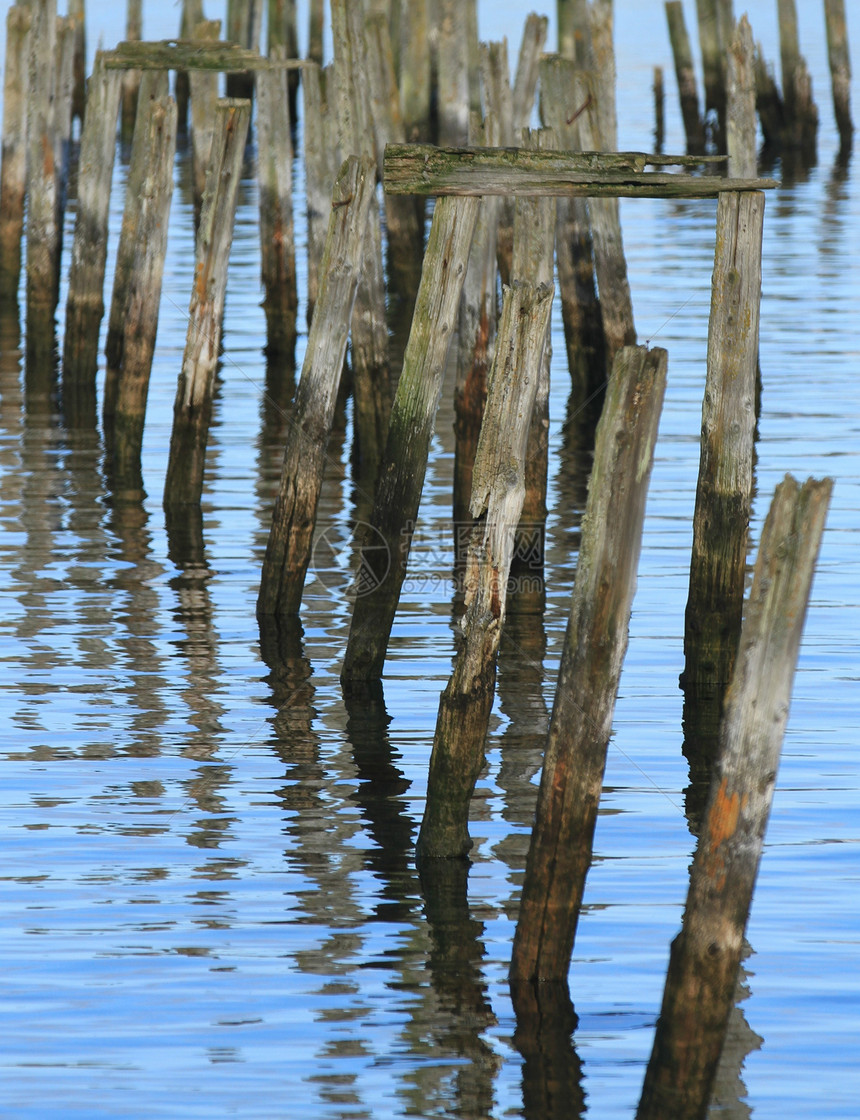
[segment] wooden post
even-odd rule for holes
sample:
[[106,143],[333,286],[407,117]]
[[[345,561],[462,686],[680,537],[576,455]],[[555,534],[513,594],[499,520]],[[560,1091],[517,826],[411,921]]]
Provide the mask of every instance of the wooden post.
[[761,281],[761,251],[765,196],[755,191],[744,195],[729,193],[719,197],[705,389],[702,414],[701,453],[693,526],[693,542],[689,589],[685,620],[685,667],[680,681],[685,694],[685,738],[703,752],[715,741],[724,693],[732,674],[741,626],[748,531],[752,497],[756,377]]
[[428,0],[410,0],[403,7],[401,13],[400,68],[400,84],[402,111],[407,141],[431,142],[431,89]]
[[655,151],[660,154],[663,150],[665,131],[665,104],[663,67],[655,66],[653,70],[653,78],[652,87],[654,98],[655,121],[654,140]]
[[496,352],[474,468],[471,513],[476,520],[469,547],[466,581],[466,611],[461,623],[461,639],[454,669],[440,702],[430,764],[426,805],[416,850],[417,860],[464,857],[472,845],[468,833],[468,810],[477,777],[484,762],[484,743],[495,690],[496,655],[504,619],[508,577],[525,489],[525,457],[552,301],[552,288],[523,282],[505,289]]
[[832,487],[831,480],[809,480],[802,488],[790,476],[778,487],[763,530],[738,658],[721,725],[718,759],[692,869],[682,928],[672,945],[662,1008],[636,1120],[698,1120],[706,1115],[713,1082],[734,997],[744,937],[772,799],[811,584]]
[[[248,49],[259,51],[262,25],[263,0],[228,0],[226,19],[226,38]],[[226,81],[226,89],[227,97],[233,99],[252,99],[254,89],[254,74],[250,71],[228,73]]]
[[321,67],[323,63],[323,36],[324,14],[324,0],[309,0],[309,27],[308,60],[316,63]]
[[72,115],[83,124],[87,92],[85,7],[84,0],[69,0],[68,7],[69,18],[73,21],[74,32],[73,77],[74,84],[72,104]]
[[[179,67],[175,72],[174,94],[177,105],[178,119],[178,131],[183,134],[187,131],[189,114],[190,82],[189,70]],[[182,10],[179,37],[181,41],[188,41],[193,38],[194,30],[205,19],[202,0],[182,0]]]
[[730,177],[754,177],[757,172],[757,155],[756,144],[757,128],[753,38],[748,18],[745,13],[737,23],[727,56],[726,103],[726,136],[728,159],[727,172]]
[[840,137],[840,151],[846,158],[852,147],[853,127],[850,105],[851,68],[845,10],[845,0],[824,0],[829,64],[831,75],[835,118]]
[[107,441],[112,455],[115,484],[122,490],[126,480],[138,478],[148,390],[158,322],[164,263],[166,254],[169,212],[173,191],[177,122],[177,108],[174,99],[167,96],[151,103],[146,132],[134,141],[145,145],[141,161],[145,177],[135,186],[139,207],[129,282],[126,294],[126,314],[121,365],[118,371],[113,431]]
[[[124,142],[131,140],[136,121],[137,105],[142,74],[137,69],[129,68],[123,72],[121,110],[121,134]],[[127,0],[126,41],[138,42],[142,40],[142,0]]]
[[[506,40],[481,44],[481,62],[484,92],[488,115],[492,115],[496,123],[497,143],[502,147],[513,146],[518,139],[514,132],[513,121],[513,96],[510,84],[510,75]],[[510,275],[513,238],[514,198],[504,196],[499,205],[499,225],[497,237],[497,260],[502,283],[510,283]]]
[[392,409],[387,441],[371,518],[375,544],[384,543],[384,547],[368,547],[363,554],[363,584],[369,591],[356,599],[342,673],[343,679],[375,679],[381,676],[390,633],[398,603],[425,475],[429,448],[447,355],[455,324],[479,203],[477,198],[438,200],[435,206],[410,335]]
[[217,106],[218,123],[213,141],[210,169],[197,239],[195,275],[190,304],[187,338],[174,407],[174,421],[164,491],[164,505],[193,504],[199,502],[202,489],[206,446],[221,332],[229,253],[232,240],[236,201],[251,108],[246,100],[222,99]]
[[591,69],[591,51],[588,14],[588,0],[557,0],[558,38],[558,52],[565,59],[575,62],[580,69]]
[[[263,304],[267,325],[267,358],[284,360],[291,369],[295,360],[296,326],[298,299],[292,204],[292,148],[290,128],[287,74],[285,70],[269,69],[257,74],[257,127],[261,264],[261,274],[265,295]],[[284,58],[284,47],[274,47],[272,57]]]
[[680,104],[686,139],[687,151],[692,154],[705,153],[705,138],[704,123],[701,116],[691,47],[685,21],[681,0],[667,0],[665,8],[679,94]]
[[547,35],[548,21],[546,16],[540,16],[530,13],[526,20],[517,65],[512,94],[512,112],[514,128],[514,136],[518,136],[522,129],[530,127],[535,100],[541,58]]
[[340,158],[339,138],[336,134],[335,111],[329,111],[329,96],[333,83],[332,66],[321,70],[318,65],[307,64],[302,80],[304,151],[308,239],[307,319],[310,324],[318,292],[320,267],[327,229],[332,186],[337,174],[337,166],[333,161]]
[[148,151],[149,122],[154,103],[168,95],[168,74],[163,71],[147,71],[142,75],[138,101],[138,110],[130,159],[122,224],[117,251],[105,346],[106,365],[102,406],[104,431],[109,434],[113,432],[119,374],[123,364],[125,333],[128,321],[128,302],[134,267],[141,209],[141,188],[147,174],[146,160]]
[[717,151],[723,150],[723,142],[725,115],[725,79],[724,50],[727,45],[721,37],[721,24],[717,0],[696,0],[699,36],[704,78],[704,93],[705,115],[712,110],[716,113],[717,125],[711,138]]
[[95,407],[95,385],[98,362],[99,331],[104,313],[104,283],[108,238],[109,203],[116,148],[117,123],[120,99],[121,72],[105,70],[101,50],[96,55],[88,90],[87,112],[81,136],[78,178],[77,213],[68,285],[63,353],[62,379],[64,407],[67,417],[77,417],[82,421]]
[[[268,56],[295,59],[299,58],[296,0],[268,0]],[[293,128],[297,119],[297,99],[299,79],[299,69],[291,69],[285,76],[287,91],[289,118]]]
[[325,456],[346,349],[350,321],[360,277],[365,231],[369,213],[375,202],[375,163],[369,156],[351,157],[344,163],[335,185],[321,273],[321,282],[287,440],[279,488],[263,568],[257,604],[257,618],[298,612],[306,573],[310,557],[317,505],[325,463]]
[[627,642],[629,618],[635,587],[646,498],[666,378],[667,355],[663,349],[624,348],[617,354],[598,430],[570,614],[562,657],[516,931],[510,973],[512,981],[566,981],[586,877],[592,855],[592,845],[617,689]]
[[[188,72],[190,96],[192,153],[192,173],[195,225],[199,225],[216,121],[216,106],[218,99],[219,76],[216,71],[195,69]],[[191,39],[202,44],[218,42],[221,31],[221,20],[203,20],[192,28]]]
[[469,86],[469,59],[466,8],[474,6],[476,0],[438,0],[438,113],[439,143],[448,147],[466,143],[468,139],[470,103]]
[[796,5],[795,0],[778,0],[778,7],[783,100],[789,134],[785,139],[786,144],[806,151],[814,150],[818,124],[818,113],[813,99],[811,78],[805,58],[800,53]]
[[22,5],[9,7],[6,18],[6,47],[3,100],[2,143],[2,162],[0,166],[0,301],[5,305],[16,303],[20,276],[27,176],[27,129],[29,33],[32,17],[31,9]]

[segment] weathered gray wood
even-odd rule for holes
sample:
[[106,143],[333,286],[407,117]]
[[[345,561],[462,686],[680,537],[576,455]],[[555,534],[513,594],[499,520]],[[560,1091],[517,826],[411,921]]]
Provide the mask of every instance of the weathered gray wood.
[[305,192],[307,207],[308,251],[307,316],[310,323],[318,292],[320,267],[328,224],[328,216],[332,187],[337,174],[335,159],[340,159],[340,144],[336,126],[336,112],[330,111],[328,92],[333,83],[331,66],[322,71],[318,65],[308,65],[302,81],[305,176]]
[[428,145],[404,145],[388,144],[384,155],[384,184],[386,192],[426,195],[453,195],[522,194],[601,198],[638,197],[669,198],[711,198],[725,192],[756,191],[778,186],[777,181],[770,179],[731,179],[712,176],[693,176],[644,171],[646,165],[687,164],[685,157],[647,156],[641,153],[606,153],[598,151],[566,152],[530,152],[517,148],[439,148]]
[[[178,129],[180,133],[185,133],[188,127],[190,91],[189,72],[181,66],[176,68],[174,87],[174,95],[177,103],[178,119]],[[202,0],[182,0],[182,9],[180,23],[180,41],[191,41],[194,29],[205,20]]]
[[778,9],[783,100],[788,131],[782,143],[807,150],[815,147],[818,123],[817,108],[813,99],[811,78],[805,58],[800,54],[797,16],[795,0],[778,0]]
[[237,195],[251,109],[247,100],[223,99],[217,105],[218,125],[213,141],[209,173],[197,238],[195,274],[190,304],[187,337],[174,406],[174,419],[164,491],[164,505],[197,504],[202,490],[205,456],[220,338],[227,278],[227,265],[232,238]]
[[[226,16],[226,39],[250,51],[259,53],[262,27],[263,0],[228,0]],[[252,71],[231,71],[227,73],[225,92],[229,98],[252,99],[254,91],[254,77]]]
[[466,9],[474,6],[476,0],[437,0],[438,9],[437,44],[437,103],[439,143],[446,146],[455,146],[466,143],[468,139],[470,102],[468,25]]
[[362,558],[362,586],[368,591],[356,599],[342,673],[344,679],[378,679],[381,675],[390,633],[400,595],[426,471],[429,448],[449,346],[455,328],[460,297],[479,206],[479,199],[440,199],[435,206],[408,343],[392,409],[384,458],[378,481],[371,520],[372,539]]
[[666,378],[667,352],[639,347],[621,349],[616,358],[597,435],[569,621],[564,645],[514,943],[510,974],[512,981],[566,981],[592,846],[616,695],[627,642],[629,618],[635,588],[646,497]]
[[102,52],[97,52],[89,84],[86,116],[81,136],[78,176],[77,212],[67,293],[62,376],[64,403],[67,413],[82,415],[94,407],[95,381],[98,363],[99,332],[104,312],[104,282],[108,240],[109,203],[116,148],[117,123],[120,98],[120,76],[117,71],[107,72],[104,67]]
[[746,927],[769,816],[812,579],[832,487],[831,480],[810,480],[802,487],[789,477],[778,487],[763,530],[737,662],[722,721],[718,759],[692,869],[682,928],[672,945],[662,1008],[636,1120],[698,1120],[705,1117],[734,994]]
[[525,489],[525,461],[532,414],[550,316],[553,288],[523,282],[505,289],[495,358],[489,381],[488,396],[474,468],[471,513],[476,520],[468,550],[465,613],[461,621],[461,638],[453,672],[441,697],[430,763],[426,805],[416,849],[419,865],[429,859],[465,857],[471,845],[468,830],[468,810],[477,777],[484,763],[484,744],[495,691],[496,655],[504,621],[508,579]]
[[685,132],[688,152],[697,153],[705,151],[705,130],[700,108],[691,46],[686,26],[681,0],[667,0],[665,8],[679,94],[680,105]]
[[725,53],[728,43],[727,36],[730,32],[730,28],[723,29],[718,0],[696,0],[699,36],[704,78],[704,94],[705,114],[714,109],[717,115],[717,127],[711,140],[719,151],[723,149],[723,142],[725,114]]
[[119,372],[122,368],[125,335],[128,319],[128,302],[137,248],[138,235],[137,231],[141,210],[140,202],[142,185],[147,174],[148,139],[150,132],[149,119],[155,102],[168,95],[168,77],[166,72],[143,73],[138,98],[138,107],[127,180],[123,216],[116,258],[105,345],[106,366],[102,406],[104,431],[113,432]]
[[[188,74],[191,116],[192,162],[192,176],[195,224],[199,223],[216,121],[216,105],[218,98],[218,74],[213,71],[190,70]],[[221,20],[202,20],[191,28],[192,39],[204,47],[219,41],[221,32]]]
[[[124,70],[122,80],[121,109],[120,113],[121,133],[124,139],[130,139],[135,126],[137,106],[141,78],[140,69],[131,67]],[[142,0],[127,0],[126,42],[140,42],[142,38]]]
[[852,145],[853,126],[850,103],[851,68],[845,9],[845,0],[824,0],[829,64],[831,75],[834,110],[835,118],[840,137],[841,149],[846,156]]
[[428,0],[410,0],[401,9],[400,65],[399,78],[404,126],[407,140],[427,142],[431,141],[431,84]]
[[27,175],[27,96],[29,45],[28,35],[32,17],[30,9],[22,5],[9,7],[6,18],[6,46],[3,99],[2,144],[2,161],[0,165],[0,300],[7,305],[16,302],[21,266]]
[[662,152],[665,134],[665,101],[663,68],[656,65],[653,69],[653,78],[652,87],[654,98],[655,120],[654,145],[657,152]]
[[548,18],[531,12],[526,19],[517,65],[512,94],[512,112],[515,136],[524,128],[530,127],[534,108],[541,56],[547,38]]
[[73,21],[67,17],[57,17],[57,49],[54,97],[54,158],[57,180],[57,211],[58,251],[57,266],[59,271],[62,254],[65,210],[68,194],[71,156],[72,111],[74,90],[75,30]]
[[[482,77],[487,115],[492,117],[496,123],[497,145],[507,148],[519,143],[519,137],[513,130],[513,96],[510,84],[510,72],[506,39],[498,42],[482,43],[480,49]],[[497,240],[497,258],[500,275],[503,283],[509,283],[513,238],[514,198],[503,191],[501,201],[498,207],[499,225]]]
[[[298,298],[292,201],[292,153],[287,75],[285,71],[269,70],[257,74],[257,129],[261,263],[261,276],[265,293],[263,305],[267,324],[267,357],[286,359],[291,368],[295,358],[296,326]],[[273,55],[283,54],[284,47],[272,47]]]
[[595,145],[597,150],[612,151],[617,150],[616,68],[614,46],[613,0],[591,0],[589,11],[592,63],[593,100],[585,115],[591,117],[594,137],[599,143]]
[[105,52],[105,64],[108,69],[173,70],[214,70],[229,73],[238,73],[268,69],[300,69],[308,63],[298,59],[272,60],[260,55],[258,51],[229,41],[206,47],[193,41],[164,40],[160,41],[127,41],[119,43],[114,50]]
[[[267,24],[268,40],[267,56],[271,58],[276,57],[284,61],[289,58],[297,59],[299,55],[296,0],[268,0],[268,20]],[[299,69],[290,69],[287,78],[287,96],[290,121],[294,123],[298,117],[296,112],[299,77]]]
[[702,744],[712,742],[719,720],[723,696],[731,678],[741,626],[748,530],[752,499],[756,376],[761,285],[761,253],[764,206],[763,194],[722,195],[718,204],[715,258],[712,287],[705,394],[703,403],[700,461],[693,526],[693,544],[685,627],[685,667],[680,681],[685,693],[685,734]]
[[298,611],[310,556],[317,504],[324,470],[326,449],[345,356],[350,320],[360,278],[366,222],[375,200],[375,165],[370,156],[351,157],[344,163],[334,189],[321,275],[321,282],[286,445],[280,483],[269,536],[257,604],[257,617],[290,614]]
[[323,61],[323,36],[324,14],[324,0],[309,0],[309,27],[308,60],[322,67]]
[[144,177],[137,190],[139,208],[130,278],[126,296],[126,320],[123,341],[122,362],[117,378],[113,431],[105,435],[112,456],[115,483],[122,490],[125,480],[138,479],[150,374],[156,339],[163,274],[167,245],[168,222],[173,190],[178,113],[174,99],[167,96],[151,103],[147,133],[134,142],[144,141]]
[[728,157],[728,175],[732,178],[754,178],[757,171],[757,154],[756,143],[757,129],[754,60],[754,47],[751,28],[747,16],[743,15],[737,23],[727,56],[726,99],[726,137]]
[[86,28],[84,0],[69,0],[68,7],[69,18],[73,21],[74,33],[73,74],[74,86],[73,90],[72,109],[73,116],[83,123],[87,96],[86,85]]
[[558,51],[563,58],[576,63],[580,70],[590,70],[592,66],[590,35],[588,12],[588,0],[557,0],[558,36]]

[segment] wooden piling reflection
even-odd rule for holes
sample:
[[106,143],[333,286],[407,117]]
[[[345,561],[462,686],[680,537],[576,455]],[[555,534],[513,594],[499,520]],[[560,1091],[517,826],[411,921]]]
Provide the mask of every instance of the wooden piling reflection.
[[617,356],[599,426],[571,607],[554,704],[510,969],[511,981],[566,981],[592,846],[616,695],[626,646],[630,611],[634,593],[647,491],[666,378],[667,355],[663,349],[623,348]]

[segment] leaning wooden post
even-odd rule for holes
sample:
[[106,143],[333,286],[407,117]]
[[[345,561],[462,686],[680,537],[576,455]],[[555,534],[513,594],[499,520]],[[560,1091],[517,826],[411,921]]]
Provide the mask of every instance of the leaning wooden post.
[[[257,122],[261,273],[265,295],[263,304],[267,326],[266,357],[286,360],[291,370],[295,360],[296,326],[298,299],[292,202],[292,156],[287,75],[286,71],[274,68],[257,73]],[[275,47],[271,56],[279,60],[285,58],[284,47]]]
[[333,161],[340,158],[339,138],[334,134],[335,113],[329,110],[329,97],[333,80],[331,65],[322,70],[316,64],[306,64],[302,80],[305,187],[307,210],[307,274],[307,320],[310,325],[320,282],[319,272],[326,236],[332,185],[337,175],[337,164]]
[[227,278],[227,264],[232,240],[236,202],[251,109],[249,101],[223,98],[217,105],[218,124],[213,142],[209,173],[197,239],[195,275],[190,305],[187,338],[174,407],[174,419],[164,491],[164,505],[198,503],[202,490],[205,455],[218,355]]
[[616,357],[598,430],[571,607],[550,727],[510,969],[511,981],[566,981],[592,846],[617,690],[627,642],[630,612],[634,594],[646,497],[666,379],[667,357],[665,349],[623,348]]
[[547,35],[548,23],[547,17],[531,13],[526,18],[512,92],[512,110],[515,137],[524,128],[530,127],[535,100],[541,58]]
[[28,97],[27,93],[29,46],[28,34],[32,19],[31,9],[20,4],[9,8],[6,19],[6,48],[3,97],[2,158],[0,165],[0,301],[7,305],[16,302],[20,275],[27,175],[27,142],[26,138]]
[[108,236],[109,203],[116,148],[117,122],[120,98],[121,76],[120,71],[104,69],[103,53],[98,51],[88,86],[87,112],[81,137],[79,164],[77,213],[67,294],[62,377],[64,408],[68,415],[83,417],[94,407],[100,325],[104,314],[104,284]]
[[738,657],[720,729],[720,749],[692,869],[682,928],[672,945],[661,1011],[636,1120],[698,1120],[706,1115],[729,1015],[733,1006],[745,932],[771,806],[805,616],[832,486],[831,480],[809,480],[802,488],[790,476],[778,487],[763,530]]
[[681,0],[667,0],[665,7],[679,96],[681,112],[685,131],[687,150],[689,154],[700,154],[705,152],[705,131],[700,108],[691,46],[686,26]]
[[430,443],[448,351],[457,318],[457,312],[480,201],[476,198],[441,198],[436,202],[410,334],[392,409],[387,442],[372,513],[373,546],[384,541],[384,547],[370,547],[363,553],[364,585],[372,590],[356,599],[342,673],[344,679],[375,679],[381,676],[390,632],[399,600],[425,476]]
[[685,694],[685,732],[689,741],[704,749],[715,742],[724,692],[730,681],[740,633],[749,524],[752,497],[756,378],[761,281],[761,256],[764,198],[761,192],[726,193],[719,196],[705,391],[703,403],[700,465],[693,524],[693,540],[688,600],[685,617],[685,667],[680,681]]
[[853,126],[851,115],[850,100],[851,69],[845,10],[845,0],[825,0],[825,11],[829,64],[831,75],[835,118],[840,137],[840,151],[845,157],[850,152],[852,144]]
[[428,859],[465,857],[471,846],[468,830],[468,808],[484,758],[484,744],[495,691],[496,656],[504,620],[508,578],[525,489],[525,458],[553,295],[552,286],[521,283],[505,289],[496,350],[473,475],[471,514],[476,520],[468,550],[466,584],[466,611],[461,623],[462,636],[454,670],[441,697],[431,757],[425,811],[415,853],[420,865]]
[[324,471],[326,451],[345,355],[353,306],[360,278],[365,231],[370,210],[375,202],[375,162],[369,157],[351,157],[345,162],[335,184],[321,272],[321,282],[294,407],[291,415],[279,487],[263,567],[257,606],[257,618],[296,613],[300,607],[304,581],[310,557],[317,505]]
[[[210,70],[191,70],[188,75],[190,102],[192,153],[192,177],[195,225],[199,224],[215,127],[219,79],[218,73]],[[203,20],[192,28],[192,40],[204,44],[217,43],[221,32],[221,20]]]
[[139,187],[139,214],[130,280],[126,298],[126,324],[123,341],[122,364],[118,374],[113,431],[109,442],[112,455],[115,485],[122,490],[127,479],[139,479],[146,404],[157,330],[164,264],[166,254],[169,212],[172,198],[178,114],[174,98],[162,98],[152,104],[147,133],[142,139],[146,144],[145,177]]

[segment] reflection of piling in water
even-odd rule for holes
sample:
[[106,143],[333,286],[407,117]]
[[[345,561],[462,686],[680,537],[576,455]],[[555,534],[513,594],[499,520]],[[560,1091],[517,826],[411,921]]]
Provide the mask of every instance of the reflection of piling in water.
[[322,265],[322,281],[311,329],[284,454],[280,486],[273,513],[257,604],[257,616],[292,613],[299,609],[305,576],[310,558],[316,509],[325,465],[326,448],[343,367],[349,329],[360,276],[368,214],[375,201],[375,165],[371,159],[352,156],[344,164],[334,188],[328,234]]
[[495,689],[496,654],[504,620],[508,577],[525,489],[525,457],[552,301],[551,286],[522,283],[505,289],[496,352],[474,468],[471,513],[475,520],[467,558],[465,613],[461,623],[462,639],[451,678],[441,697],[431,757],[426,806],[416,851],[420,862],[432,858],[456,858],[465,856],[472,844],[468,832],[468,810],[477,777],[484,763],[484,746]]
[[616,359],[598,432],[570,615],[560,669],[511,965],[511,980],[566,980],[588,867],[618,684],[627,642],[628,623],[635,585],[646,496],[666,378],[666,351],[624,347]]
[[227,278],[227,261],[232,240],[237,192],[250,115],[250,105],[247,101],[224,99],[217,104],[218,122],[213,140],[209,172],[197,240],[194,284],[191,297],[187,338],[174,406],[174,420],[164,491],[164,504],[199,502],[202,487],[205,455],[219,347]]
[[576,1050],[572,1036],[578,1022],[566,984],[547,984],[525,981],[511,983],[511,995],[516,1018],[516,1028],[512,1042],[523,1058],[522,1082],[523,1104],[523,1120],[580,1120],[586,1114],[586,1097],[584,1089],[582,1063]]
[[6,306],[17,299],[20,274],[27,180],[27,131],[29,32],[32,20],[31,9],[20,4],[9,8],[6,18],[6,50],[4,76],[2,133],[2,162],[0,166],[0,303]]
[[720,729],[720,748],[693,866],[682,928],[672,945],[663,1004],[637,1116],[639,1120],[704,1118],[734,996],[744,936],[772,799],[806,609],[832,486],[831,480],[810,480],[802,487],[788,477],[778,488],[764,527],[740,647]]

